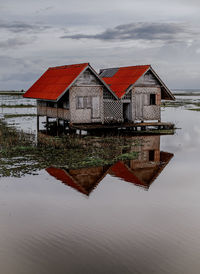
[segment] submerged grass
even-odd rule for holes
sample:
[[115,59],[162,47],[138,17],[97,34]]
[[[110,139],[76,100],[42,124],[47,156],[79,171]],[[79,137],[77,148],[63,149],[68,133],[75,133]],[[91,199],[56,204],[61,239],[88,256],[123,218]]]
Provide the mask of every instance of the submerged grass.
[[20,132],[13,128],[7,126],[5,121],[0,120],[0,177],[5,176],[14,176],[19,177],[25,174],[33,174],[40,170],[50,166],[54,166],[68,168],[78,168],[92,166],[101,166],[111,164],[120,160],[134,159],[138,156],[137,152],[130,152],[132,147],[138,144],[130,138],[118,137],[114,137],[112,136],[104,138],[87,136],[82,138],[74,135],[64,135],[60,137],[51,137],[40,133],[36,142],[34,134],[33,135]]

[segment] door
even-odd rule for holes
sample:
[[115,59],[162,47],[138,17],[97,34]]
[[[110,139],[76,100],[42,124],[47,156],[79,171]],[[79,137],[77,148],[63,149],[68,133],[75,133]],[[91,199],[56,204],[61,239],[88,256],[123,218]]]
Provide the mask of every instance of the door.
[[92,119],[95,119],[100,118],[100,97],[92,97]]
[[123,116],[124,122],[127,122],[131,120],[130,117],[130,103],[123,103]]
[[144,102],[144,98],[143,94],[136,94],[135,99],[136,97],[136,119],[141,120],[143,120],[143,110]]

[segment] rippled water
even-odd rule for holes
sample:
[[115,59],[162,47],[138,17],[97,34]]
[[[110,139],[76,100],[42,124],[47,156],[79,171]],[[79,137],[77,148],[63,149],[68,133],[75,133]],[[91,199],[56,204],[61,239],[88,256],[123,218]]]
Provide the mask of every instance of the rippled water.
[[[40,171],[36,176],[30,175],[20,178],[0,178],[0,257],[1,273],[5,274],[66,273],[178,273],[200,273],[200,223],[199,219],[200,207],[200,181],[199,177],[200,157],[200,112],[189,111],[183,108],[165,108],[162,113],[163,121],[174,121],[179,129],[174,136],[146,137],[144,145],[136,148],[139,152],[137,159],[118,163],[118,166],[114,165],[92,169],[63,170],[62,168],[56,170],[52,168]],[[162,159],[162,166],[158,161]],[[31,121],[36,121],[32,116]]]

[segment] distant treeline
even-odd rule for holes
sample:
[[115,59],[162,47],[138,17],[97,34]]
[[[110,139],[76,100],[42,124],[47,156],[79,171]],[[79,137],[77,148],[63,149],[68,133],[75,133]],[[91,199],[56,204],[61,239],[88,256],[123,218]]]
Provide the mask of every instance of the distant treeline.
[[176,96],[199,96],[200,94],[200,89],[172,89],[173,94]]
[[3,95],[18,95],[19,94],[20,95],[24,93],[25,92],[22,88],[22,90],[5,90],[7,91],[3,90],[0,90],[0,94]]

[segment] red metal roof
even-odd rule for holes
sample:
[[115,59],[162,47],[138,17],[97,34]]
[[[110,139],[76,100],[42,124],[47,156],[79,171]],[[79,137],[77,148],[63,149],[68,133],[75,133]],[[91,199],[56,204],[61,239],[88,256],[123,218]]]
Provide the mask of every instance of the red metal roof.
[[120,98],[125,94],[128,87],[136,82],[150,67],[150,65],[143,65],[139,66],[135,66],[123,67],[118,68],[116,73],[111,77],[102,77],[102,78],[110,87],[113,92]]
[[81,64],[67,65],[65,66],[51,67],[30,87],[24,95],[24,97],[29,98],[41,99],[50,100],[57,100],[60,95],[69,87],[78,76],[89,64],[90,63],[85,63]]

